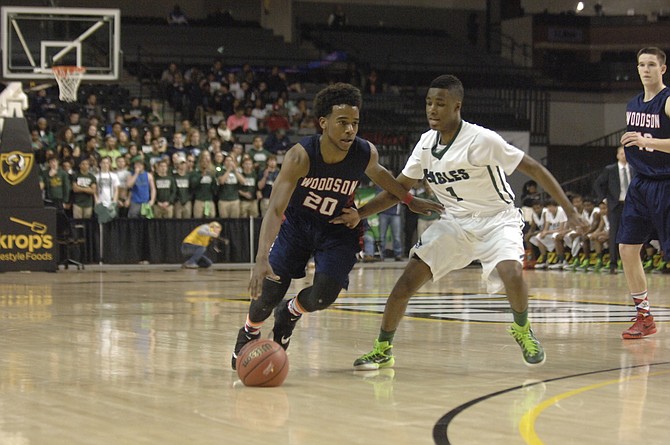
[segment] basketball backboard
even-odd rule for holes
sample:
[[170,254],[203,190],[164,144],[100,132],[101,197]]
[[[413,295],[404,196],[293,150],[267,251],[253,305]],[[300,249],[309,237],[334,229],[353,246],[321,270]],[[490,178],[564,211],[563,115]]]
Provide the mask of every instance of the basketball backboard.
[[121,60],[120,35],[120,9],[36,7],[1,7],[1,16],[2,74],[5,79],[53,79],[51,67],[58,65],[73,65],[87,68],[83,78],[91,81],[100,80],[118,80]]

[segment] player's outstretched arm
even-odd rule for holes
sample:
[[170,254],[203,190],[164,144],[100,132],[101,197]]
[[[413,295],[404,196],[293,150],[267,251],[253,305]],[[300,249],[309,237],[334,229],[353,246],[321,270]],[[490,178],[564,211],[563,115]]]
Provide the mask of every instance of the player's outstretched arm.
[[[399,201],[401,201],[407,205],[409,209],[416,213],[425,214],[429,214],[432,212],[440,212],[444,209],[441,203],[430,200],[413,197],[408,190],[416,183],[416,179],[412,179],[400,174],[397,179],[392,176],[388,170],[378,163],[379,157],[376,147],[370,143],[371,150],[371,154],[369,163],[365,173],[371,179],[388,193],[389,197],[382,198],[386,207],[371,209],[376,211],[376,213],[390,207]],[[368,206],[372,202],[368,202],[364,208]],[[382,204],[374,204],[378,207]]]

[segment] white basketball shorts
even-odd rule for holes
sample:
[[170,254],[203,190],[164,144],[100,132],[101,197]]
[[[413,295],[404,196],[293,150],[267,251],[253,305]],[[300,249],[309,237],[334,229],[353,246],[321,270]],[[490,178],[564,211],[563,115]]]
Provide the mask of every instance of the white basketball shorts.
[[449,214],[444,214],[423,233],[417,243],[410,251],[410,257],[415,254],[430,267],[435,282],[451,271],[465,268],[476,260],[480,261],[483,269],[482,278],[487,284],[487,291],[492,294],[502,289],[503,285],[494,267],[503,260],[512,260],[522,263],[524,252],[522,228],[524,224],[519,209],[511,208],[492,216],[455,217]]

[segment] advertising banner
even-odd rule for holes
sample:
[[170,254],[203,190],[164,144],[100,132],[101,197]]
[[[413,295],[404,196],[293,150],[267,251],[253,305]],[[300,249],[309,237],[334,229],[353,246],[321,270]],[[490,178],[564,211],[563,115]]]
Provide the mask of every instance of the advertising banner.
[[22,118],[5,118],[0,143],[0,271],[57,271],[56,209],[44,208],[38,177],[40,168],[35,161],[26,120]]
[[56,210],[52,208],[37,208],[33,209],[21,208],[6,209],[1,209],[0,225],[0,271],[20,271],[24,270],[37,271],[55,271],[57,267]]

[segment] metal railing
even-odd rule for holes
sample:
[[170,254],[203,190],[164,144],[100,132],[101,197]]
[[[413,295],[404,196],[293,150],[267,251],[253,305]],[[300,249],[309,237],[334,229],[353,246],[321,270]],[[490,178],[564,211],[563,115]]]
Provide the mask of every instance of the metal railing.
[[[584,195],[593,195],[595,192],[593,185],[595,181],[602,171],[604,167],[602,160],[595,161],[591,160],[587,157],[583,157],[576,166],[571,160],[572,169],[578,169],[577,175],[571,179],[565,180],[560,183],[561,187],[565,190],[569,190]],[[627,129],[623,128],[613,132],[582,144],[577,148],[583,150],[593,148],[598,148],[613,149],[620,146],[620,138]]]

